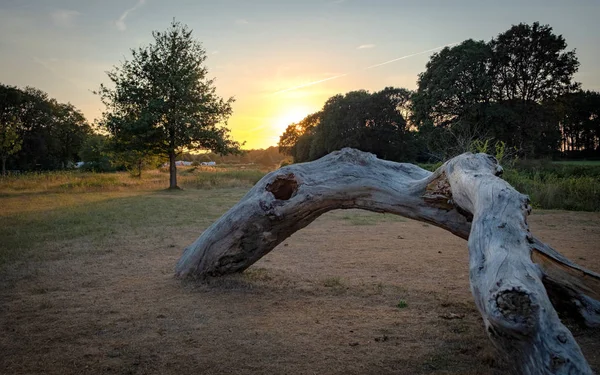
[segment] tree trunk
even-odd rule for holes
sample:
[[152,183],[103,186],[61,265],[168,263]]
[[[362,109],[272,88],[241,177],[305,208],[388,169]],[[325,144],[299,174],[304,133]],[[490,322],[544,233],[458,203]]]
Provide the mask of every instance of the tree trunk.
[[170,152],[169,155],[169,162],[170,180],[170,184],[169,189],[178,189],[177,182],[177,173],[176,160],[176,156],[175,152]]
[[3,156],[1,159],[2,159],[2,176],[6,176],[6,162],[7,158]]
[[502,170],[494,158],[484,154],[464,154],[449,160],[433,174],[414,165],[380,160],[373,155],[350,149],[343,149],[312,162],[287,166],[265,176],[247,193],[245,197],[205,231],[193,244],[186,248],[176,267],[176,276],[204,278],[243,271],[296,231],[306,226],[322,214],[333,209],[359,208],[377,212],[387,212],[426,222],[441,227],[468,241],[471,289],[490,338],[520,374],[591,374],[591,370],[569,330],[561,323],[548,295],[560,311],[574,313],[588,326],[600,325],[600,275],[578,266],[532,236],[527,225],[526,218],[531,209],[528,198],[515,190],[499,176]]

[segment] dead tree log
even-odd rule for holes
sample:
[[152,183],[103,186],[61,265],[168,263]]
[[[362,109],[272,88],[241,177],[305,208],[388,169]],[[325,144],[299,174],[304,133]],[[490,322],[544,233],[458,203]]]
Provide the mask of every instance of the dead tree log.
[[177,277],[212,277],[243,271],[296,231],[306,226],[322,214],[333,209],[357,208],[377,212],[391,213],[433,224],[468,240],[471,289],[491,340],[514,364],[515,372],[525,374],[591,374],[591,370],[569,330],[562,324],[555,310],[576,315],[587,326],[600,326],[600,275],[574,264],[556,251],[533,237],[529,231],[526,219],[531,210],[528,197],[519,193],[501,178],[502,169],[493,157],[483,154],[463,154],[448,161],[433,173],[411,164],[398,163],[377,159],[374,155],[351,149],[343,149],[312,162],[287,166],[265,176],[232,208],[204,232],[193,244],[186,248],[176,267]]

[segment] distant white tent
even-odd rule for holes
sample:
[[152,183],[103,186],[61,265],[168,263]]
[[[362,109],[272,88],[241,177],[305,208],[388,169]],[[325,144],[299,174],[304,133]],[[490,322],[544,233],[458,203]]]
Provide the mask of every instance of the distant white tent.
[[[176,166],[192,166],[193,164],[193,162],[185,161],[177,161],[175,162]],[[201,162],[200,165],[205,166],[215,166],[217,162],[211,161],[207,162]],[[163,167],[169,167],[169,163],[168,162],[163,164]]]
[[[177,161],[175,162],[176,166],[191,166],[192,164],[192,162],[184,161]],[[169,167],[169,163],[167,162],[163,164],[163,167]]]

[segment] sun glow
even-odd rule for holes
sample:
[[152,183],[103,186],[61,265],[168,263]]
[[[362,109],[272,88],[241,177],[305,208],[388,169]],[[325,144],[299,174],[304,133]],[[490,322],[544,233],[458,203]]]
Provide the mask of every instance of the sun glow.
[[312,113],[310,108],[305,106],[296,106],[298,107],[293,107],[282,112],[275,116],[273,122],[273,128],[280,134],[284,132],[288,125],[299,122],[301,120],[311,113]]

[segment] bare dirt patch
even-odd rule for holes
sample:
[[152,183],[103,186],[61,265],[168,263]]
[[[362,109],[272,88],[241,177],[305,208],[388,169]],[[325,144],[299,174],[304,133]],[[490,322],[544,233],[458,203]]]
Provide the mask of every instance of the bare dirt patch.
[[[469,291],[467,243],[440,229],[414,221],[352,210],[331,212],[291,237],[243,274],[214,280],[207,283],[175,281],[172,270],[182,250],[216,217],[241,197],[243,189],[226,191],[213,205],[202,192],[163,193],[123,198],[112,206],[88,206],[89,220],[110,218],[100,235],[45,236],[27,245],[42,255],[29,262],[17,261],[4,265],[0,280],[0,373],[56,374],[91,373],[140,374],[200,373],[209,374],[505,374],[487,337]],[[534,213],[530,220],[533,233],[575,261],[595,271],[600,270],[600,214],[542,211]],[[594,370],[600,370],[600,332],[570,326]],[[106,216],[106,210],[147,207],[143,213]],[[168,211],[171,206],[177,210],[163,220],[152,215]],[[60,212],[47,218],[61,224]],[[44,230],[53,231],[52,224],[44,221]]]

